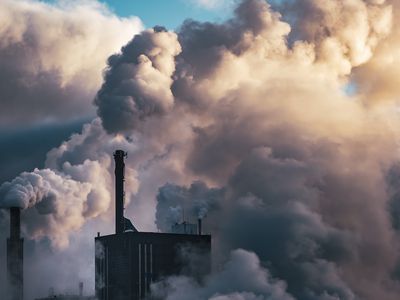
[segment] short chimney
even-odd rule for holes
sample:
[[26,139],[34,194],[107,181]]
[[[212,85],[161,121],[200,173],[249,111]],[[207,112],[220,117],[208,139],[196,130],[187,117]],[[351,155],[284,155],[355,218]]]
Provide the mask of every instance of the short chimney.
[[20,207],[10,207],[10,236],[7,240],[7,274],[8,288],[9,300],[23,300],[23,240],[20,236]]

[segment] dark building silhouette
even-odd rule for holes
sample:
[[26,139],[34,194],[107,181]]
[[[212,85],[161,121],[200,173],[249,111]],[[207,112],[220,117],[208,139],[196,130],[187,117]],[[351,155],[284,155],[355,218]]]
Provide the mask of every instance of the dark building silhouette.
[[10,236],[7,240],[7,279],[8,287],[7,285],[9,300],[23,300],[23,240],[20,235],[20,208],[16,207],[12,207],[10,210]]
[[115,163],[116,213],[116,234],[95,237],[95,283],[97,300],[131,300],[142,299],[148,295],[151,283],[171,275],[180,274],[190,275],[199,280],[210,271],[211,265],[210,255],[211,251],[211,235],[205,235],[198,234],[176,233],[166,233],[138,232],[129,220],[125,218],[123,213],[124,197],[124,158],[127,154],[121,150],[117,150],[114,154]]

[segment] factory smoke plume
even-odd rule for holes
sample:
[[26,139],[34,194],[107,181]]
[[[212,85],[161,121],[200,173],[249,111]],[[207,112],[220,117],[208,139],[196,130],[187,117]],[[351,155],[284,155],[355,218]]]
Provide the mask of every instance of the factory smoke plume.
[[[189,293],[195,299],[272,299],[276,300],[397,299],[400,293],[399,260],[399,151],[400,125],[398,105],[399,83],[396,62],[400,60],[399,5],[395,0],[336,0],[323,2],[315,0],[278,1],[244,0],[239,2],[233,18],[223,23],[203,23],[187,19],[175,33],[160,27],[148,29],[137,35],[117,53],[109,57],[103,83],[94,100],[98,117],[61,145],[47,153],[46,169],[23,174],[0,187],[1,200],[7,205],[14,201],[26,208],[24,231],[28,238],[49,239],[60,248],[89,220],[108,223],[110,219],[110,155],[116,148],[127,151],[128,180],[126,187],[132,192],[127,212],[140,230],[166,230],[180,218],[183,208],[190,218],[205,217],[203,229],[213,235],[214,272],[201,286],[188,277],[171,277],[153,286],[154,296],[166,299],[184,299]],[[56,239],[56,227],[65,225],[69,233],[61,242]],[[73,212],[62,210],[69,204],[76,204]]]
[[[30,209],[25,218],[27,221],[25,225],[25,229],[28,235],[32,238],[39,239],[45,237],[49,238],[54,246],[61,247],[66,247],[68,244],[68,233],[72,231],[80,229],[85,222],[87,218],[93,218],[106,211],[111,201],[111,197],[106,188],[110,179],[108,173],[103,170],[97,162],[91,162],[87,161],[79,167],[67,165],[66,168],[70,168],[71,173],[78,172],[81,181],[72,179],[69,175],[58,174],[49,169],[40,170],[36,169],[32,173],[25,172],[10,182],[4,183],[0,188],[0,196],[2,200],[2,207],[19,207],[23,209]],[[87,178],[84,178],[86,173]],[[89,178],[95,176],[95,178]]]
[[[113,183],[112,174],[112,160],[107,152],[119,145],[118,139],[110,140],[107,149],[98,149],[97,153],[92,152],[92,156],[86,155],[79,157],[72,154],[73,150],[81,153],[80,145],[84,140],[86,134],[93,138],[105,135],[99,122],[95,121],[85,126],[81,135],[72,136],[70,140],[57,149],[54,149],[48,153],[46,164],[48,168],[40,170],[36,169],[31,172],[24,172],[10,182],[3,183],[0,187],[0,207],[4,208],[11,207],[19,207],[23,209],[24,231],[31,238],[38,240],[45,238],[49,239],[53,248],[64,249],[69,245],[70,234],[81,229],[84,224],[88,221],[102,215],[112,215],[110,211],[112,200]],[[131,188],[127,193],[127,204],[129,204],[130,194],[135,191],[136,181],[136,174],[129,166],[126,171],[126,179]],[[64,155],[69,160],[63,160]]]

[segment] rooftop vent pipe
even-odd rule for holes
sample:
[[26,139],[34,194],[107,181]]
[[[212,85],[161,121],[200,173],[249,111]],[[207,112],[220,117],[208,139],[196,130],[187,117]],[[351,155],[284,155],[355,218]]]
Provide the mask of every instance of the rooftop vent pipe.
[[80,282],[79,285],[79,297],[83,297],[83,289],[84,285],[83,282]]

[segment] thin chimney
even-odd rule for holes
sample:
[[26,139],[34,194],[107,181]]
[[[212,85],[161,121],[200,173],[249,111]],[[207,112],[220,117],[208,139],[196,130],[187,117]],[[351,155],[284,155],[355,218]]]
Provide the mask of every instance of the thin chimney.
[[124,168],[125,170],[124,158],[128,155],[122,150],[116,150],[114,154],[115,166],[115,220],[116,234],[120,234],[124,232]]
[[82,297],[83,297],[83,289],[84,285],[83,282],[80,282],[79,285],[79,296]]
[[7,272],[8,288],[9,300],[23,300],[23,240],[20,236],[20,208],[16,207],[10,207],[10,236],[7,240]]

